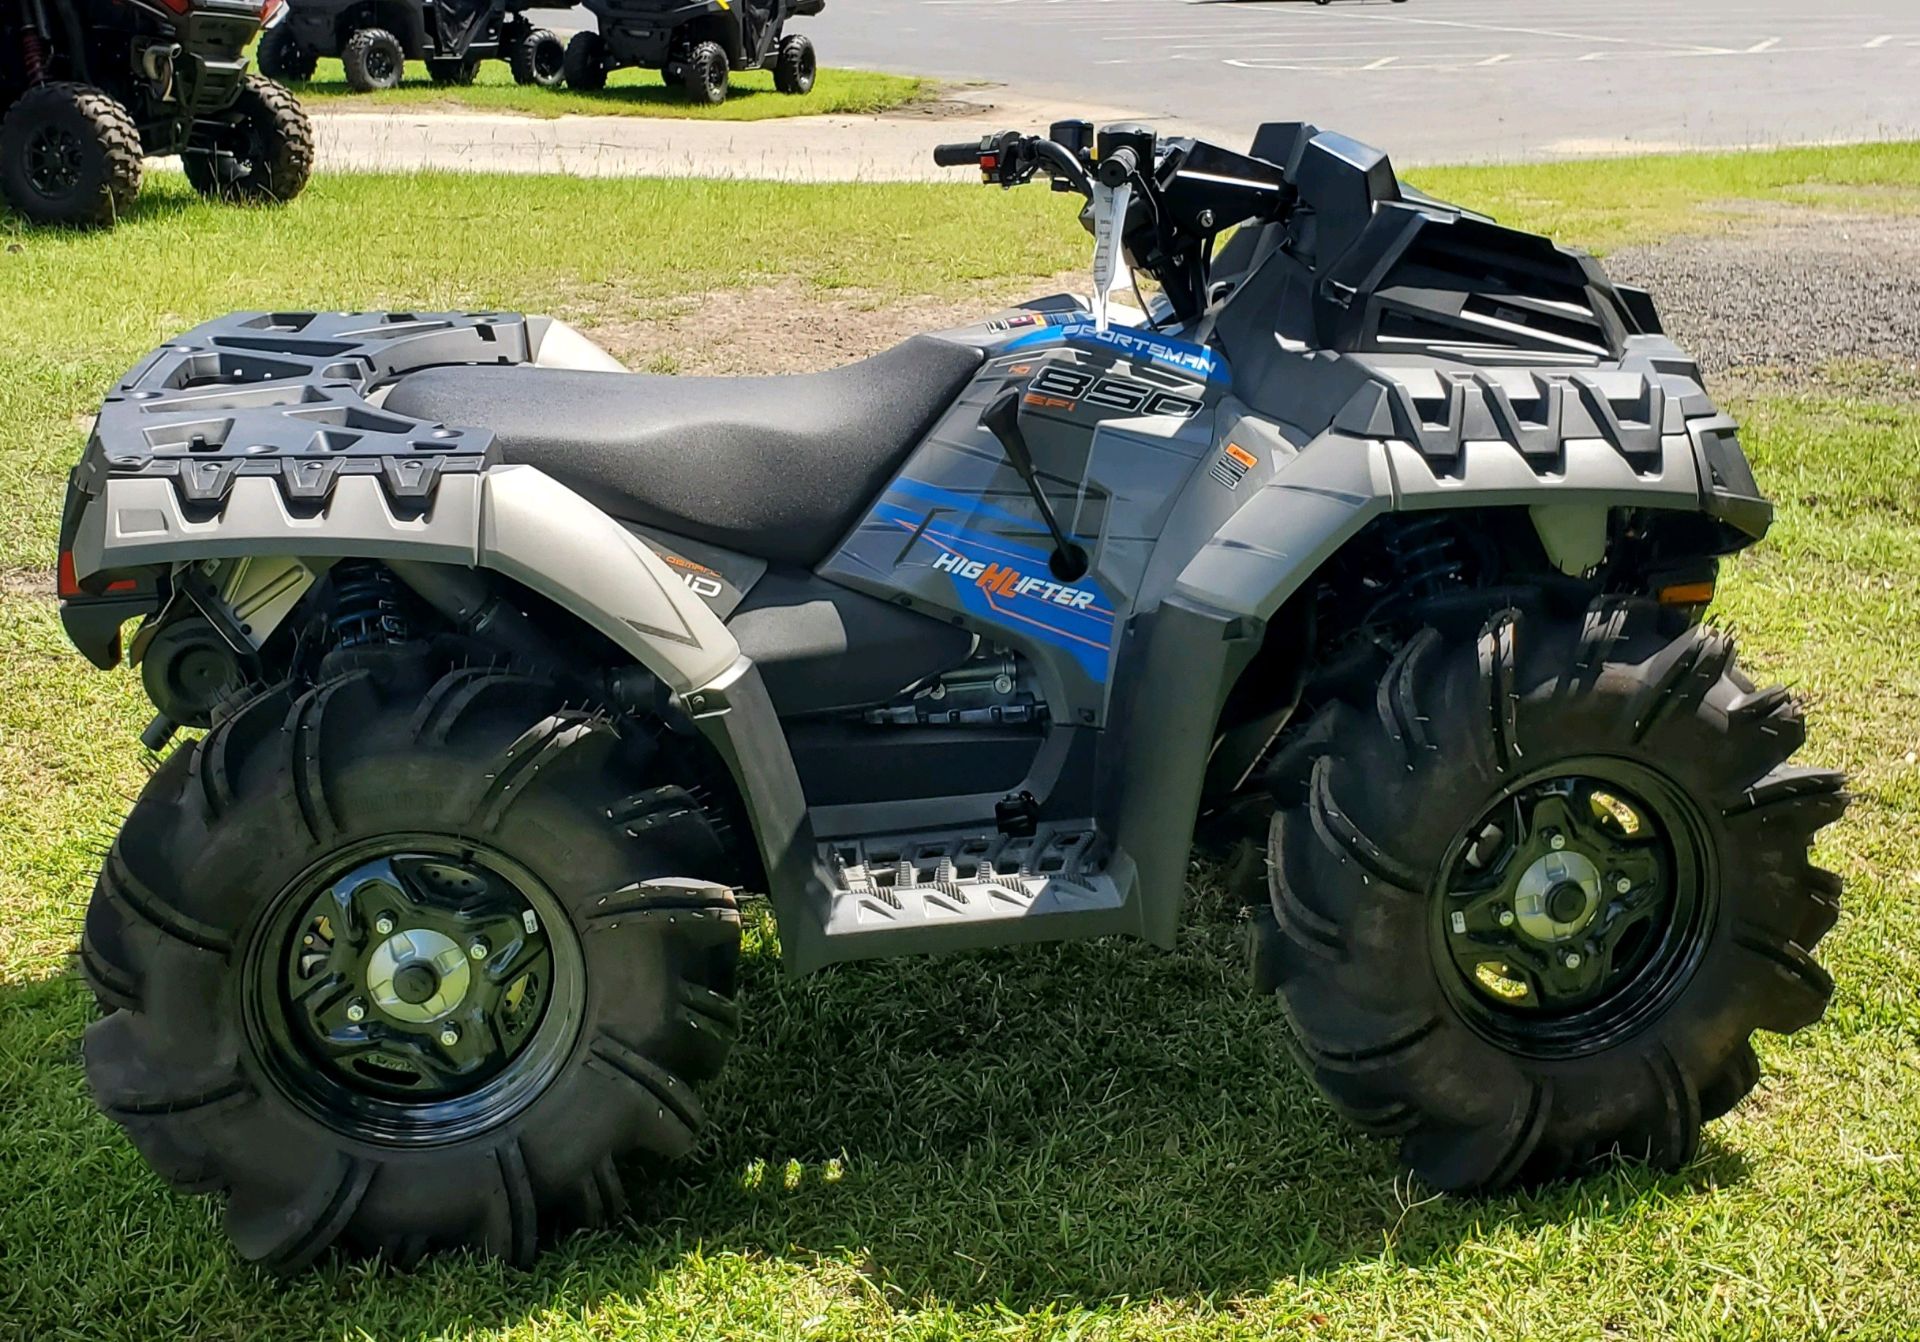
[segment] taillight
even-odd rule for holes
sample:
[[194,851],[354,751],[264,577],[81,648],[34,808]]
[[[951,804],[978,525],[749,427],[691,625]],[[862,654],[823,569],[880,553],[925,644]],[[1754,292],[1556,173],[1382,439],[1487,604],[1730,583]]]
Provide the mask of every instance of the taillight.
[[77,597],[84,594],[78,583],[73,552],[69,550],[63,550],[58,554],[57,571],[57,595],[63,599]]
[[159,0],[163,7],[176,14],[183,16],[189,13],[192,7],[192,0]]
[[260,18],[263,26],[270,22],[275,15],[284,7],[285,0],[263,0],[260,12]]

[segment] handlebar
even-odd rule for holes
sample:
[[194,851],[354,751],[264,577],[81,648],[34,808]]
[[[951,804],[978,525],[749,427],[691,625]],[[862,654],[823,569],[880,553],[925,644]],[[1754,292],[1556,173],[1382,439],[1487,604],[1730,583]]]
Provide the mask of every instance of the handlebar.
[[1089,122],[1062,121],[1042,137],[1009,131],[984,136],[976,143],[940,143],[932,152],[936,166],[976,166],[985,182],[1009,188],[1046,175],[1056,190],[1072,190],[1091,201],[1097,214],[1108,194],[1096,199],[1095,180],[1110,191],[1131,183],[1132,197],[1120,196],[1124,217],[1114,221],[1129,264],[1153,275],[1182,319],[1194,317],[1206,307],[1213,242],[1225,230],[1245,224],[1285,220],[1299,197],[1282,166],[1192,139],[1160,140],[1149,127],[1126,123],[1095,130]]
[[948,167],[977,166],[981,153],[981,142],[961,142],[936,145],[933,152],[934,161],[937,166]]

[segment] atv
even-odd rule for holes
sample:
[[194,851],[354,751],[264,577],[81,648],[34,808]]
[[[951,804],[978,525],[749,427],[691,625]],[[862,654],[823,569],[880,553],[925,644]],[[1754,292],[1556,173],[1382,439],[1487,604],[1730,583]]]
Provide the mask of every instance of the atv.
[[286,201],[300,193],[310,175],[314,154],[311,127],[295,98],[270,79],[247,73],[244,50],[261,26],[262,12],[256,0],[5,0],[0,14],[0,195],[27,220],[40,224],[106,225],[126,212],[140,188],[144,157],[179,154],[191,185],[205,196],[234,201]]
[[565,48],[554,31],[536,27],[524,16],[531,0],[286,0],[285,21],[271,25],[262,36],[259,57],[262,69],[275,77],[298,81],[311,80],[321,56],[339,57],[349,86],[362,93],[399,86],[407,59],[424,60],[431,80],[438,85],[472,84],[482,59],[506,59],[517,84],[551,87],[560,84]]
[[658,70],[668,84],[680,83],[695,104],[718,105],[727,99],[730,72],[772,68],[777,91],[801,96],[812,90],[816,75],[815,49],[805,36],[783,32],[788,18],[820,14],[825,0],[640,0],[585,0],[586,7],[595,17],[600,30],[577,32],[566,46],[564,78],[570,88],[592,91],[605,88],[609,72],[632,65]]
[[1253,982],[1282,996],[1299,1058],[1331,1104],[1439,1190],[1491,1189],[1579,1172],[1610,1153],[1675,1167],[1759,1078],[1750,1036],[1818,1020],[1832,986],[1809,952],[1836,920],[1838,879],[1809,863],[1809,842],[1847,803],[1839,775],[1789,763],[1805,736],[1801,702],[1742,673],[1727,629],[1704,620],[1721,558],[1758,542],[1772,519],[1736,435],[1643,292],[1612,282],[1594,260],[1402,186],[1384,154],[1306,124],[1265,125],[1246,154],[1132,125],[1063,124],[937,150],[1004,188],[1042,177],[1081,199],[1095,238],[1092,294],[1042,298],[822,374],[728,379],[633,374],[560,321],[499,313],[244,312],[197,327],[155,351],[109,393],[67,491],[57,565],[63,627],[94,665],[136,664],[157,713],[143,740],[165,754],[108,851],[86,918],[79,962],[105,1014],[86,1030],[84,1065],[99,1103],[172,1185],[220,1192],[242,1256],[290,1272],[335,1245],[401,1259],[465,1245],[526,1262],[547,1235],[619,1216],[622,1157],[687,1154],[742,1014],[736,991],[743,891],[766,891],[788,967],[1121,933],[1172,946],[1193,854],[1217,859],[1244,896]]

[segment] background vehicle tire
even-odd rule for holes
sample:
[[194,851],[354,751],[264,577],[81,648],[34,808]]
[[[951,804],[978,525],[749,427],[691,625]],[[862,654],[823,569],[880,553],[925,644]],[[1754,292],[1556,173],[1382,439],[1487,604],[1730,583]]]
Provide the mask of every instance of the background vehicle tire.
[[670,748],[538,677],[478,666],[435,675],[423,661],[338,675],[307,691],[271,690],[224,716],[198,744],[174,751],[149,782],[109,852],[88,912],[82,966],[97,996],[120,1008],[88,1029],[83,1050],[93,1093],[162,1176],[181,1189],[227,1193],[227,1226],[241,1255],[281,1273],[300,1269],[333,1244],[409,1262],[432,1249],[470,1247],[525,1264],[548,1233],[616,1220],[624,1204],[616,1157],[684,1155],[703,1120],[692,1084],[716,1075],[734,1034],[739,921],[731,890],[706,878],[728,867],[704,812],[671,778]]
[[725,51],[716,43],[708,41],[696,44],[689,54],[681,74],[682,84],[690,100],[696,104],[713,106],[723,103],[727,96],[729,84],[729,64]]
[[33,223],[92,227],[111,224],[128,209],[140,189],[144,156],[138,129],[124,106],[95,86],[69,82],[52,82],[29,89],[15,101],[0,122],[0,188],[9,204]]
[[803,95],[812,91],[816,76],[816,59],[813,45],[805,35],[793,34],[782,38],[779,48],[774,72],[775,88],[784,94]]
[[347,82],[355,91],[366,92],[395,88],[401,83],[404,73],[405,53],[397,37],[384,29],[368,28],[354,31],[343,50],[341,57]]
[[563,61],[563,80],[569,88],[584,91],[597,91],[606,88],[608,72],[604,39],[596,32],[581,31],[574,34],[566,46]]
[[480,64],[479,57],[464,56],[455,58],[434,58],[426,61],[427,72],[432,83],[439,86],[467,86],[473,83],[477,75]]
[[1727,1112],[1758,1080],[1752,1031],[1794,1032],[1822,1016],[1832,984],[1808,954],[1837,917],[1839,880],[1808,862],[1810,839],[1846,807],[1840,775],[1786,766],[1805,736],[1798,704],[1782,689],[1759,691],[1735,668],[1732,638],[1715,627],[1672,628],[1650,602],[1606,602],[1570,616],[1505,610],[1480,630],[1422,631],[1394,658],[1370,703],[1334,703],[1278,762],[1279,802],[1270,833],[1271,950],[1298,1054],[1321,1091],[1358,1127],[1402,1138],[1402,1161],[1441,1190],[1483,1189],[1563,1175],[1613,1151],[1670,1168],[1693,1158],[1702,1122]]
[[512,47],[509,56],[510,67],[516,83],[550,88],[558,86],[563,78],[566,49],[557,34],[550,30],[542,28],[533,30]]
[[[299,194],[310,178],[315,157],[311,125],[301,105],[289,91],[262,75],[248,74],[243,78],[217,145],[190,147],[182,156],[183,169],[193,187],[204,196],[238,202],[286,202]],[[224,169],[215,148],[224,148],[230,155],[231,170]]]
[[287,24],[282,23],[263,32],[256,51],[256,68],[261,75],[274,80],[305,81],[311,79],[317,69],[318,53],[299,42]]

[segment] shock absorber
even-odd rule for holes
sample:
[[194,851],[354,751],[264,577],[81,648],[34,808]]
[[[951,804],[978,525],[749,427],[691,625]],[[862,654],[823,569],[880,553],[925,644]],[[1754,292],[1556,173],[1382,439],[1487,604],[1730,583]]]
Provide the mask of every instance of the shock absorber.
[[20,38],[22,64],[29,86],[38,86],[46,81],[50,53],[45,39],[30,17],[28,21],[22,28]]
[[1402,598],[1423,599],[1457,588],[1467,581],[1467,561],[1454,523],[1444,516],[1410,517],[1389,536],[1386,547],[1394,565],[1396,595]]
[[342,649],[406,641],[413,631],[400,588],[391,573],[380,565],[364,561],[346,561],[336,565],[331,573],[336,602],[328,623],[333,648]]

